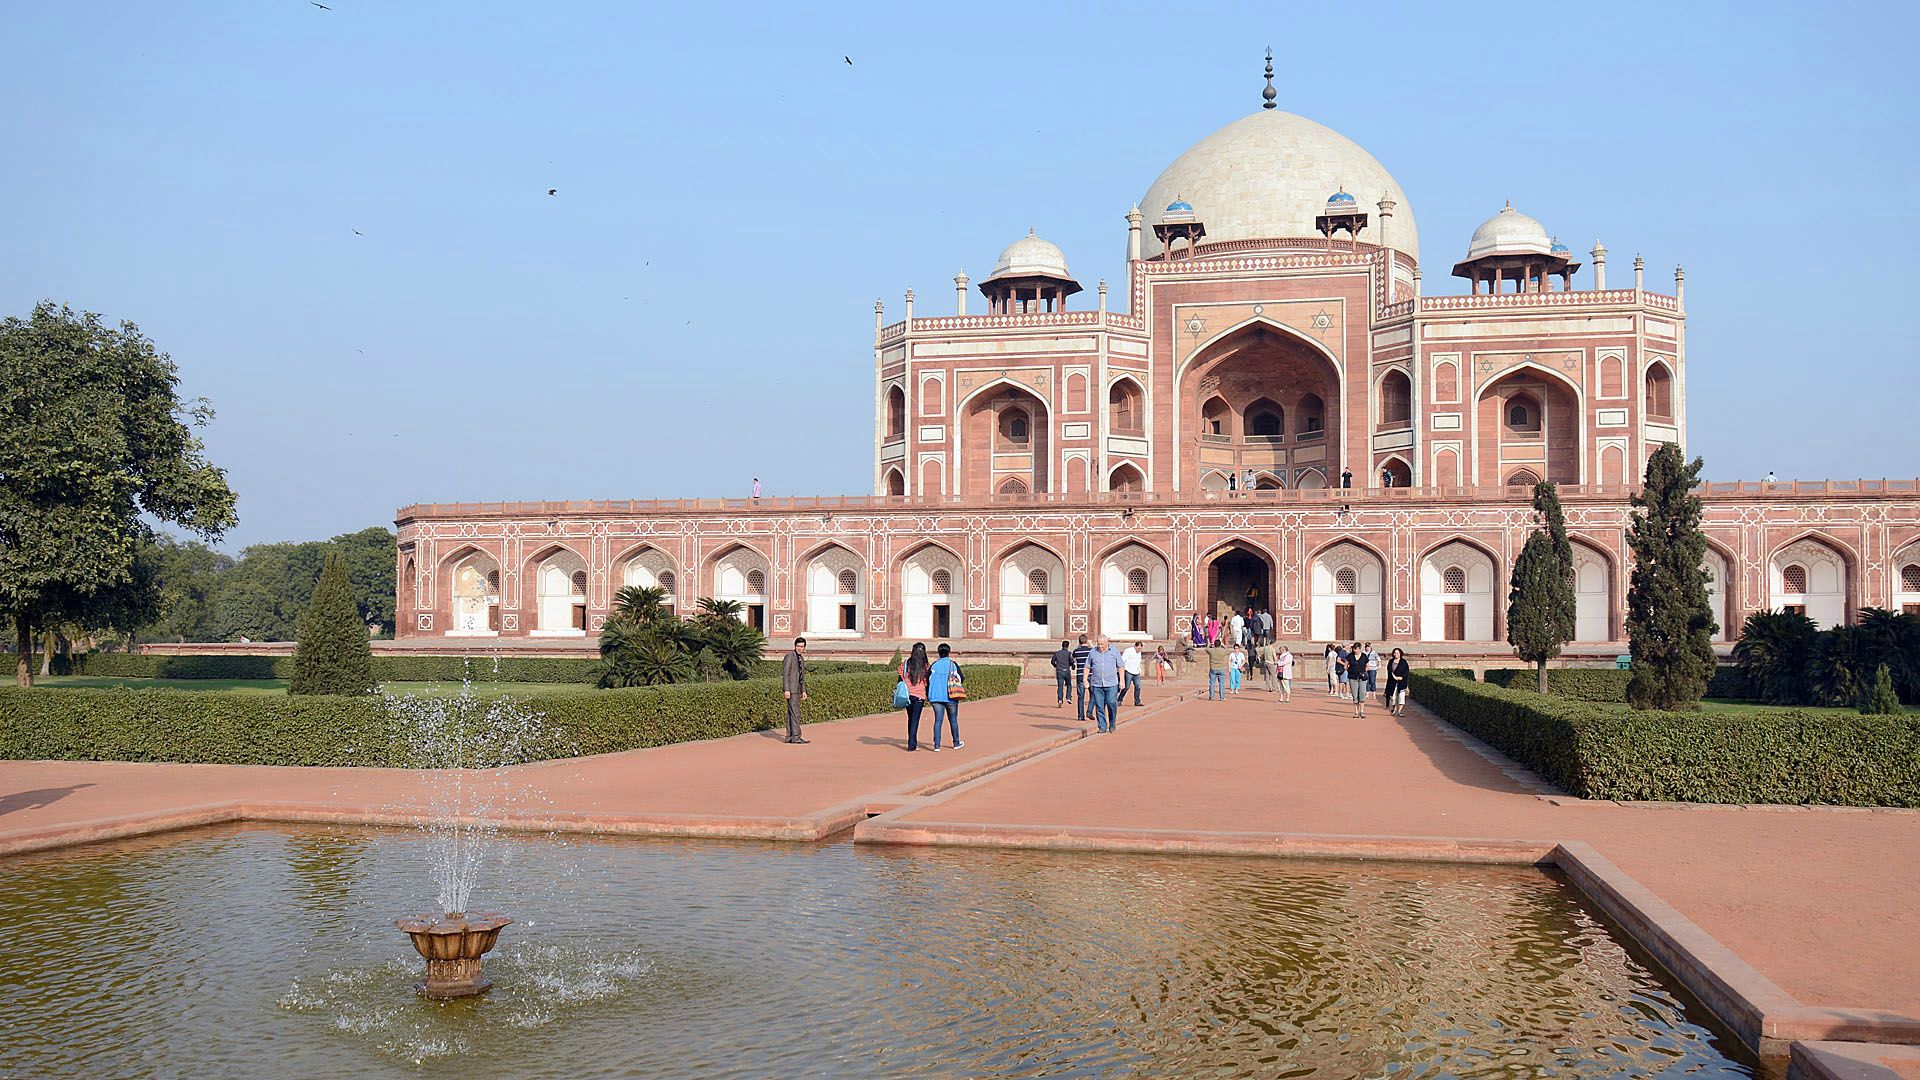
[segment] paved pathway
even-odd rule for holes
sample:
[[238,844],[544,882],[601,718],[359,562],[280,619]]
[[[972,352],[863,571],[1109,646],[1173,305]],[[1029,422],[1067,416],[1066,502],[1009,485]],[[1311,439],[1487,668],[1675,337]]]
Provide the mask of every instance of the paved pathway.
[[[1086,728],[1032,683],[1016,696],[965,703],[960,710],[964,748],[930,752],[930,713],[922,721],[922,751],[906,754],[903,713],[807,726],[808,746],[788,746],[773,732],[526,766],[516,776],[531,796],[516,803],[527,824],[615,832],[815,839],[846,829],[873,808],[897,805],[898,799],[933,792],[1084,736]],[[0,853],[249,816],[294,820],[410,819],[423,799],[420,774],[409,770],[71,762],[0,762]]]

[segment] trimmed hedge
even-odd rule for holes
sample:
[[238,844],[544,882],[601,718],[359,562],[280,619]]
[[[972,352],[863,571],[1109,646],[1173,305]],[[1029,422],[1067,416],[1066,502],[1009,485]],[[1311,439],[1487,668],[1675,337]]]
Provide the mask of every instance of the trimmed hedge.
[[[520,656],[496,658],[484,656],[469,658],[439,655],[376,655],[373,660],[374,677],[381,682],[459,682],[469,662],[476,682],[592,683],[593,658]],[[116,653],[92,653],[78,658],[75,674],[104,677],[192,680],[283,679],[291,677],[292,657],[260,655],[163,655]]]
[[[1547,672],[1549,690],[1552,695],[1579,701],[1624,703],[1627,684],[1631,677],[1631,671],[1608,668],[1549,668]],[[1504,688],[1531,690],[1537,685],[1537,674],[1534,668],[1518,669],[1491,669],[1485,672],[1485,683]]]
[[1729,714],[1639,712],[1616,706],[1569,700],[1415,670],[1410,681],[1415,700],[1570,793],[1583,798],[1721,803],[1764,803],[1920,807],[1920,718],[1815,714],[1790,710]]
[[[1632,671],[1609,668],[1549,668],[1548,673],[1549,692],[1556,696],[1582,701],[1602,703],[1626,703],[1626,686],[1631,680]],[[1739,668],[1729,665],[1720,665],[1709,682],[1705,696],[1720,699],[1747,699],[1750,695],[1745,675]],[[1510,689],[1532,690],[1536,677],[1534,668],[1518,669],[1490,669],[1485,674],[1485,682]]]
[[[410,766],[403,738],[376,697],[287,697],[249,693],[121,688],[101,690],[0,688],[0,760],[94,760],[319,766]],[[608,690],[533,699],[526,704],[546,716],[548,739],[529,756],[533,760],[612,752],[768,730],[785,724],[786,707],[779,685],[769,679]],[[815,676],[804,716],[811,723],[890,711],[895,676],[889,671]],[[1019,683],[1018,667],[979,664],[966,669],[970,699],[982,699],[1012,693]]]
[[[77,654],[74,674],[102,677],[192,680],[288,679],[292,670],[292,656],[244,655],[166,655],[115,653]],[[479,682],[594,683],[596,659],[569,657],[509,656],[502,657],[479,656],[470,658],[472,677]],[[380,682],[459,682],[470,659],[458,656],[376,654],[373,660],[374,677]],[[859,661],[809,659],[809,673],[819,675],[891,669],[888,665]],[[760,660],[751,672],[752,678],[773,678],[781,675],[781,659]]]

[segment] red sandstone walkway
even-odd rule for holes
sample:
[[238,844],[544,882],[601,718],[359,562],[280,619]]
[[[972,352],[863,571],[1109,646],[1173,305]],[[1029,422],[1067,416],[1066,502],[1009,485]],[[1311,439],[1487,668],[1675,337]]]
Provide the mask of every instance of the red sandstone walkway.
[[[529,766],[514,771],[531,797],[519,801],[526,824],[614,832],[818,839],[847,828],[873,808],[888,808],[904,796],[933,792],[1084,736],[1070,709],[1055,711],[1051,689],[1029,682],[1013,697],[965,703],[961,710],[963,749],[906,754],[902,713],[807,726],[808,746],[789,746],[771,732]],[[0,762],[0,853],[243,817],[308,820],[410,819],[421,800],[421,776],[408,770],[70,762]],[[922,735],[930,734],[930,715],[922,723]]]
[[1395,719],[1374,708],[1365,720],[1351,719],[1351,706],[1308,691],[1286,707],[1260,692],[1225,702],[1190,701],[1071,750],[1040,758],[891,817],[902,831],[922,827],[963,841],[965,832],[1024,825],[1037,834],[1066,829],[1164,830],[1542,841],[1584,840],[1806,1004],[1881,1008],[1920,1017],[1920,812],[1611,803],[1536,795],[1424,715]]

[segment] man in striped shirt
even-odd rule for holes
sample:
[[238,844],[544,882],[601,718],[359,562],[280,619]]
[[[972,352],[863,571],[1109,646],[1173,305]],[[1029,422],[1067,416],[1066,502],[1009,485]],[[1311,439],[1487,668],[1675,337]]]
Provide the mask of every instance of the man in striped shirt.
[[1075,680],[1075,689],[1077,720],[1084,723],[1088,718],[1089,700],[1087,689],[1087,659],[1092,651],[1087,635],[1083,634],[1078,637],[1077,647],[1072,651]]

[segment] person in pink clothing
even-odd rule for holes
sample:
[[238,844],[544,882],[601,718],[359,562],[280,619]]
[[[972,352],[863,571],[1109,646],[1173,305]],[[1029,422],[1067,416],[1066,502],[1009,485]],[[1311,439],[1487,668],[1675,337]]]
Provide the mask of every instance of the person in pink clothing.
[[907,685],[909,697],[907,708],[907,748],[909,752],[918,750],[917,735],[919,722],[927,701],[931,666],[924,643],[915,643],[909,655],[903,660],[899,670],[899,678]]

